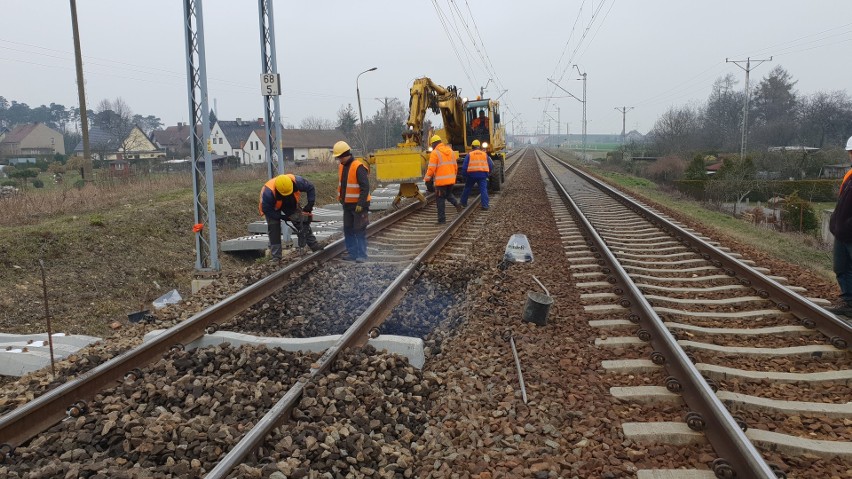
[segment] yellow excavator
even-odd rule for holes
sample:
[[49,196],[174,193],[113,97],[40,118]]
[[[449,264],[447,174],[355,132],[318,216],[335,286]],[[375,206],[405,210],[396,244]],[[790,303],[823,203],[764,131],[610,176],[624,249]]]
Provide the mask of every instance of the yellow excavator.
[[[460,163],[466,153],[472,150],[470,143],[477,139],[495,164],[489,180],[489,188],[493,191],[500,191],[504,178],[505,148],[505,128],[501,123],[499,104],[496,100],[478,98],[474,100],[460,97],[455,86],[442,87],[425,77],[415,80],[410,90],[409,116],[403,135],[403,140],[396,148],[380,149],[371,155],[370,162],[375,164],[377,179],[380,183],[400,183],[399,192],[393,203],[396,207],[403,198],[418,198],[425,201],[416,184],[424,176],[431,148],[427,148],[422,139],[437,134],[458,153]],[[424,121],[427,110],[442,116],[443,128],[433,132],[424,132]],[[459,177],[457,183],[464,181]]]

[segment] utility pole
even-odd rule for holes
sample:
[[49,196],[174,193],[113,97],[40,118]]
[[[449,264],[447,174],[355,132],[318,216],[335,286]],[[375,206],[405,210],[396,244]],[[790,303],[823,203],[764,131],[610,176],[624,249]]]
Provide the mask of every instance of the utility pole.
[[75,52],[76,75],[77,79],[81,127],[82,131],[83,153],[83,165],[82,178],[85,182],[93,180],[92,172],[90,144],[84,84],[81,50],[76,4],[76,0],[70,0],[70,4],[72,23],[73,40]]
[[194,205],[196,265],[196,276],[216,274],[221,269],[218,257],[218,246],[214,194],[213,174],[210,147],[210,133],[208,97],[203,21],[202,0],[183,0],[188,103],[189,111],[190,153],[192,160],[192,170]]
[[621,133],[622,139],[622,149],[625,143],[626,129],[626,113],[635,107],[628,107],[624,106],[620,108],[615,107],[616,110],[622,113],[623,117],[623,122],[622,135]]
[[388,113],[389,115],[388,108],[389,98],[385,96],[384,100],[378,98],[374,98],[378,101],[383,103],[384,109],[384,140],[383,147],[388,149]]
[[261,52],[261,76],[262,94],[264,106],[264,124],[267,146],[267,174],[270,179],[284,173],[284,161],[282,147],[283,142],[280,113],[280,76],[277,71],[277,64],[274,27],[274,17],[272,0],[258,0],[258,11]]
[[[561,130],[561,118],[560,109],[557,105],[556,109],[557,113],[557,120],[556,118],[557,124],[557,135]],[[544,97],[533,97],[533,99],[542,100],[547,100],[561,98],[568,98],[568,96],[548,96]],[[570,97],[577,98],[569,93]]]
[[583,160],[586,160],[587,136],[587,73],[583,72],[580,72],[579,67],[574,63],[574,67],[582,77],[583,85],[583,98],[582,102],[583,106],[583,110],[582,114],[583,120],[582,132],[583,150]]
[[[745,158],[745,153],[747,145],[747,129],[748,107],[750,94],[749,85],[749,75],[750,71],[765,62],[773,60],[771,55],[769,59],[755,60],[758,63],[752,67],[750,56],[745,60],[730,60],[726,58],[726,63],[732,63],[744,70],[746,74],[745,79],[745,97],[743,115],[743,121],[741,147],[741,159]],[[740,64],[745,62],[745,68]]]
[[[585,160],[586,140],[586,124],[587,126],[586,117],[586,74],[582,72],[583,78],[583,100],[577,97],[557,83],[555,80],[548,78],[548,80],[571,97],[583,104],[583,124],[582,131],[583,153],[583,157]],[[575,64],[574,67],[578,67]]]

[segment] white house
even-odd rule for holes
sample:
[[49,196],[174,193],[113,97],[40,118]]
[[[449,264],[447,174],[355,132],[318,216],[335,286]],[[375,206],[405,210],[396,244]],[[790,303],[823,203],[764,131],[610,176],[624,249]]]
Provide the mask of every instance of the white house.
[[[258,119],[254,121],[245,121],[238,118],[234,121],[228,121],[218,120],[211,129],[210,138],[210,145],[211,153],[219,155],[232,156],[243,159],[243,151],[247,141],[254,129],[264,129],[264,123],[262,119]],[[241,161],[242,165],[248,163]]]

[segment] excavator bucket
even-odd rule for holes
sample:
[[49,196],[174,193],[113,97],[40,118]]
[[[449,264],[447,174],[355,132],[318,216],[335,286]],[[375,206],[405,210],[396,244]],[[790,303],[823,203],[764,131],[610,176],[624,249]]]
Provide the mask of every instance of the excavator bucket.
[[392,204],[395,208],[403,198],[418,198],[421,202],[425,202],[425,198],[420,192],[416,183],[422,180],[424,174],[423,169],[426,159],[422,148],[415,146],[401,146],[401,147],[378,150],[373,156],[377,181],[385,183],[400,183],[399,192]]
[[425,160],[424,154],[422,148],[414,146],[415,147],[403,147],[383,149],[376,151],[374,155],[376,168],[376,177],[378,182],[393,183],[412,183],[420,181],[423,177],[423,167]]

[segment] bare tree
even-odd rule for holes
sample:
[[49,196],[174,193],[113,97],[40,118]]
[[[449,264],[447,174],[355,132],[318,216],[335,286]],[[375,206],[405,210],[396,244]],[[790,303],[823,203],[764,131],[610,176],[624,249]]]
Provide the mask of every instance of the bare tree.
[[112,101],[105,99],[98,104],[95,111],[94,124],[106,134],[100,147],[93,146],[93,149],[103,149],[101,159],[108,150],[113,149],[116,151],[128,151],[128,145],[124,144],[127,142],[134,127],[133,119],[134,115],[129,106],[120,96]]
[[742,107],[745,95],[741,92],[733,90],[737,83],[733,74],[729,74],[716,80],[703,112],[702,133],[705,146],[711,149],[722,151],[736,150],[740,142],[740,131],[742,119]]
[[733,157],[725,159],[722,166],[714,176],[709,180],[705,186],[706,197],[714,199],[720,203],[727,201],[734,201],[733,214],[737,215],[738,204],[750,193],[762,187],[762,182],[756,178],[756,169],[751,159],[747,157],[743,159]]
[[301,121],[299,125],[299,129],[320,130],[331,130],[335,129],[336,125],[330,120],[318,117],[312,116],[308,116]]
[[656,122],[650,134],[657,149],[663,153],[684,153],[696,147],[696,143],[700,130],[700,116],[698,110],[690,106],[670,107]]
[[686,161],[679,157],[674,155],[670,155],[658,159],[647,168],[646,173],[653,179],[665,183],[669,183],[680,178],[683,174],[687,167]]
[[846,92],[838,90],[831,92],[817,92],[803,99],[800,105],[800,135],[805,145],[821,148],[827,145],[842,145],[852,131],[852,100]]

